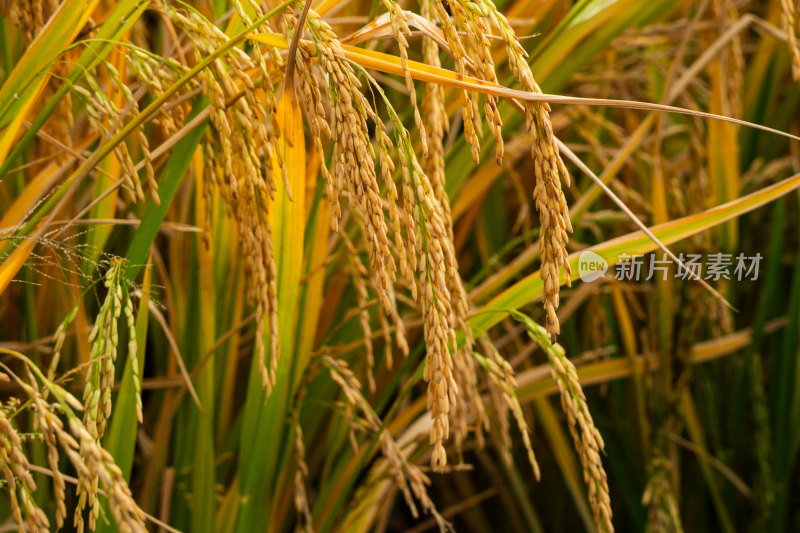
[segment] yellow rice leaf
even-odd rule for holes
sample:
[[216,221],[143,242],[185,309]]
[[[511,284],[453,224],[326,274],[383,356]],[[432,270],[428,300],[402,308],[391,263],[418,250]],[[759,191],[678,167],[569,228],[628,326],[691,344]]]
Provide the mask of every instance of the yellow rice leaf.
[[316,2],[312,6],[315,11],[318,15],[322,16],[329,12],[340,4],[347,3],[343,0],[323,0]]
[[314,187],[324,187],[323,183],[318,180],[319,160],[319,154],[312,153],[306,174],[306,194],[308,199],[306,203],[306,210],[307,224],[313,224],[313,232],[310,226],[309,230],[313,240],[308,246],[309,250],[305,271],[304,288],[302,307],[299,311],[299,321],[303,328],[302,334],[297,337],[298,345],[295,351],[295,356],[298,360],[293,380],[297,382],[305,368],[313,347],[323,302],[328,243],[330,232],[330,203],[326,194],[322,194],[314,217],[309,216],[309,202],[313,197]]
[[18,247],[11,254],[0,266],[0,294],[2,294],[19,271],[23,265],[36,244],[36,239],[31,238],[22,240]]
[[[49,191],[54,183],[60,178],[62,174],[59,167],[51,163],[36,176],[23,190],[17,197],[0,221],[0,236],[6,236],[12,233],[15,227],[23,221],[25,216],[41,197]],[[32,236],[20,242],[19,246],[7,257],[0,267],[0,294],[2,294],[32,252],[37,240],[36,236]]]
[[[409,75],[415,80],[491,95],[512,101],[517,100],[533,102],[544,102],[561,104],[588,105],[675,113],[719,120],[733,124],[743,125],[785,137],[800,141],[800,137],[772,128],[755,123],[715,114],[667,105],[633,100],[619,100],[599,98],[588,98],[539,93],[513,89],[467,76],[463,76],[449,70],[432,66],[408,59],[406,66]],[[372,69],[402,77],[406,76],[401,58],[393,55],[342,44],[347,59],[367,69]],[[277,34],[252,34],[247,38],[278,48],[289,48],[285,38]],[[300,41],[300,45],[306,47],[312,54],[311,45],[308,41]]]
[[98,0],[66,0],[59,8],[16,64],[0,90],[0,127],[7,126],[0,137],[0,164],[3,163],[19,133],[20,127],[49,79],[51,63],[77,36],[96,7]]
[[[281,352],[290,357],[293,352],[294,328],[297,311],[296,305],[298,297],[303,260],[305,220],[306,159],[305,144],[301,111],[291,88],[287,88],[278,103],[277,116],[281,133],[278,139],[280,159],[276,153],[272,161],[276,191],[269,210],[269,218],[272,231],[274,251],[278,276],[278,324]],[[279,363],[279,375],[282,367],[288,373],[288,363]],[[285,176],[281,170],[281,160]]]
[[15,115],[6,129],[0,135],[0,163],[4,162],[13,145],[19,136],[21,126],[34,102],[37,101],[38,97],[44,85],[41,85],[37,90],[27,101],[23,103],[19,112]]
[[0,219],[0,236],[6,234],[6,231],[22,222],[26,214],[44,194],[48,192],[61,174],[58,165],[51,163],[35,176],[15,199],[13,203],[3,215],[2,219]]
[[[738,130],[734,125],[712,122],[708,124],[708,134],[706,143],[708,163],[708,170],[712,185],[713,203],[718,204],[733,200],[739,196],[740,190],[739,154]],[[729,108],[730,98],[727,94],[727,77],[724,71],[723,62],[719,59],[710,65],[711,79],[711,85],[709,95],[709,111],[716,113],[732,113]],[[738,229],[735,223],[730,222],[720,226],[719,231],[721,242],[722,250],[735,250],[738,243]]]

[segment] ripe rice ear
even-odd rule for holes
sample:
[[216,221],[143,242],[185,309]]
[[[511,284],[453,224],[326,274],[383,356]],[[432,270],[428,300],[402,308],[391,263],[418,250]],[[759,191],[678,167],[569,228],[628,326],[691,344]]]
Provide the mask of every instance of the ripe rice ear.
[[560,392],[562,408],[568,420],[570,432],[583,469],[584,480],[587,485],[589,502],[592,510],[595,527],[600,532],[612,533],[614,530],[607,477],[601,458],[605,442],[594,424],[574,365],[565,355],[562,346],[551,344],[549,332],[522,313],[515,311],[510,314],[517,320],[525,324],[529,336],[536,341],[547,355],[553,379],[556,383]]
[[0,474],[4,480],[7,488],[11,506],[12,515],[20,530],[36,531],[49,529],[49,523],[45,514],[36,504],[33,498],[33,494],[36,490],[36,485],[30,472],[30,468],[19,433],[13,426],[10,419],[4,409],[0,409]]

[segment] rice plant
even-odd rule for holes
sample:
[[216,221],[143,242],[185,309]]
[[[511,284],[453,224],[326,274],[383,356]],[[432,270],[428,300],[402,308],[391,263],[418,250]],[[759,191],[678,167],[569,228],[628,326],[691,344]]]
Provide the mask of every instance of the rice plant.
[[800,256],[796,191],[800,185],[800,6],[791,0],[636,1],[344,0],[121,0],[1,0],[0,7],[0,483],[2,529],[102,531],[664,531],[791,531],[799,528],[797,460],[800,443]]

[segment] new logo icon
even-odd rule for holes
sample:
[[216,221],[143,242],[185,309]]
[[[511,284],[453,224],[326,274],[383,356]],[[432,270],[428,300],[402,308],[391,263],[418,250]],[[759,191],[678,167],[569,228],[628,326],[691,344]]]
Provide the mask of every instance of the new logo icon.
[[586,250],[579,257],[578,271],[580,279],[585,282],[590,282],[604,277],[608,269],[608,263],[603,257],[592,251]]

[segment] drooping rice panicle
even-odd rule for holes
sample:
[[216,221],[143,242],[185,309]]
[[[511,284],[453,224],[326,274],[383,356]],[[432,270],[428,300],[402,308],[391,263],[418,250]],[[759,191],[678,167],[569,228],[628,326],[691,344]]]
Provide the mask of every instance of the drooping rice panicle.
[[[471,61],[472,69],[477,78],[497,85],[496,69],[492,55],[492,49],[489,39],[489,31],[488,20],[480,10],[479,4],[460,0],[456,1],[448,0],[448,5],[453,15],[453,23],[462,32],[465,48]],[[502,163],[504,148],[504,142],[502,136],[502,123],[497,106],[497,97],[487,94],[484,97],[484,112],[495,141],[495,160],[498,165]],[[472,97],[474,113],[477,119],[476,128],[480,131],[480,115],[477,111],[477,95]]]
[[[256,306],[256,355],[262,380],[268,391],[273,387],[279,354],[277,318],[277,268],[275,263],[268,209],[275,187],[273,174],[282,170],[271,168],[275,140],[273,118],[266,115],[274,112],[274,91],[267,90],[269,109],[263,106],[255,86],[246,72],[255,69],[268,70],[261,59],[254,60],[239,48],[233,48],[229,54],[214,61],[212,68],[204,70],[202,89],[209,100],[212,110],[210,117],[212,127],[206,138],[204,155],[206,159],[204,178],[209,187],[214,184],[219,188],[228,214],[236,220],[248,278],[247,296]],[[230,38],[193,10],[187,14],[174,10],[168,10],[169,16],[188,33],[199,57],[212,53]],[[229,106],[227,101],[239,95],[241,89],[244,95]],[[269,351],[263,342],[269,331]]]
[[443,469],[447,462],[444,444],[450,434],[451,407],[456,404],[459,388],[457,377],[464,377],[460,368],[454,373],[454,363],[451,349],[455,351],[459,363],[464,363],[463,354],[471,352],[470,337],[466,339],[460,350],[455,349],[459,346],[454,329],[464,322],[454,307],[466,309],[465,296],[442,208],[437,199],[430,182],[405,142],[399,151],[403,171],[404,189],[411,195],[404,195],[403,201],[414,220],[417,233],[415,238],[418,275],[419,294],[427,352],[424,378],[428,384],[428,408],[434,421],[429,439],[434,447],[432,462],[434,469]]
[[331,82],[328,86],[328,98],[333,109],[332,134],[335,141],[331,172],[336,181],[334,187],[340,194],[346,193],[349,201],[361,215],[366,231],[365,237],[370,258],[370,267],[378,283],[378,297],[385,309],[392,307],[389,296],[397,268],[389,246],[388,230],[383,211],[374,163],[375,153],[370,139],[367,122],[374,119],[374,112],[361,90],[361,86],[345,56],[342,46],[327,24],[317,19],[311,11],[308,17],[309,24],[313,26],[320,67],[330,76]]
[[[457,28],[447,11],[459,4],[448,2],[447,8],[441,0],[437,0],[433,4],[436,17],[441,25],[443,33],[455,61],[455,69],[456,73],[463,76],[467,74],[468,55],[458,31],[462,28]],[[478,134],[480,130],[480,117],[478,111],[477,96],[473,96],[466,90],[459,90],[465,139],[471,147],[471,154],[474,162],[478,163],[480,156],[480,142]]]
[[495,414],[500,410],[500,416],[496,416],[492,419],[498,422],[502,448],[506,462],[510,465],[512,460],[511,453],[511,440],[509,434],[509,425],[507,419],[507,412],[511,413],[522,437],[528,460],[536,480],[540,479],[541,473],[531,440],[530,429],[526,420],[516,391],[517,385],[512,367],[497,351],[485,335],[479,340],[488,357],[478,359],[486,367],[490,394],[492,395]]
[[562,346],[552,344],[547,331],[520,312],[514,311],[511,315],[524,324],[531,338],[539,344],[548,357],[552,376],[560,392],[562,408],[567,417],[571,435],[583,469],[584,481],[587,485],[589,501],[593,513],[594,525],[598,531],[610,533],[614,531],[607,478],[600,455],[604,449],[604,440],[595,426],[587,404],[585,396],[574,365],[565,355]]
[[[99,85],[95,82],[90,82],[90,86],[93,86],[93,91],[78,85],[73,86],[72,90],[82,99],[86,106],[86,112],[89,124],[96,132],[101,133],[108,131],[111,124],[119,122],[120,115],[118,109],[99,89]],[[144,197],[143,188],[134,162],[125,142],[115,145],[114,152],[120,165],[123,179],[123,188],[126,192],[130,202],[143,201]],[[92,77],[86,77],[88,82]]]
[[[546,316],[545,324],[552,342],[561,331],[556,311],[559,305],[560,275],[559,271],[562,267],[566,281],[569,286],[571,272],[568,260],[567,244],[572,227],[568,208],[561,185],[561,179],[569,187],[570,178],[554,139],[550,117],[550,106],[546,103],[524,102],[525,122],[532,144],[531,150],[535,169],[535,186],[533,194],[540,219],[541,275],[544,285],[544,304]],[[526,53],[504,15],[498,11],[490,0],[481,0],[479,10],[493,22],[505,44],[511,70],[523,90],[531,92],[542,93],[525,58]]]
[[[160,205],[160,199],[158,193],[158,185],[155,179],[155,171],[153,166],[148,137],[143,127],[137,129],[137,137],[142,154],[142,162],[144,163],[145,175],[151,197],[156,205]],[[115,67],[107,62],[105,66],[111,80],[116,88],[123,96],[126,107],[129,109],[128,115],[136,115],[139,111],[139,106],[137,101],[127,84],[123,83],[119,73]]]
[[[73,411],[84,408],[80,402],[63,388],[48,379],[29,358],[15,352],[6,352],[12,354],[24,364],[29,383],[24,382],[4,364],[0,363],[6,376],[14,380],[28,398],[35,420],[46,447],[48,465],[53,479],[56,510],[56,527],[61,528],[66,514],[66,493],[65,476],[59,471],[59,451],[66,455],[78,475],[77,501],[74,525],[80,533],[85,526],[82,510],[89,504],[89,528],[94,531],[98,515],[94,510],[98,501],[97,496],[102,486],[118,530],[135,533],[145,533],[144,514],[134,500],[129,487],[110,454],[100,446],[96,438]],[[10,468],[13,483],[9,482],[8,471],[4,474],[9,485],[19,488],[17,502],[21,502],[27,516],[26,526],[33,531],[48,530],[50,526],[44,513],[36,507],[31,495],[35,489],[26,458],[15,451],[20,449],[15,438],[9,431],[16,433],[4,411],[0,410],[0,439],[4,444],[0,448],[0,463]],[[40,391],[43,387],[56,402],[50,405]],[[68,432],[57,413],[63,414],[68,420]]]
[[382,427],[380,419],[361,392],[361,386],[353,373],[342,360],[325,355],[321,359],[320,363],[327,368],[333,380],[338,384],[345,396],[347,404],[360,411],[369,430],[375,432],[379,432],[379,442],[389,470],[401,492],[410,511],[415,518],[419,515],[415,500],[421,505],[423,512],[431,515],[441,531],[447,531],[451,529],[450,525],[439,513],[427,492],[427,487],[431,482],[418,467],[409,461],[397,443],[388,431]]
[[387,8],[390,18],[392,30],[394,38],[398,45],[400,52],[401,63],[404,73],[404,79],[409,96],[414,112],[414,121],[419,132],[423,155],[427,155],[428,147],[425,121],[421,117],[417,102],[416,91],[413,80],[407,66],[409,45],[406,36],[410,36],[411,32],[407,23],[407,17],[404,11],[397,3],[392,0],[383,0],[383,4]]
[[[88,338],[92,345],[84,392],[84,418],[81,426],[98,444],[103,436],[112,408],[112,392],[115,382],[115,363],[117,359],[119,340],[119,322],[124,310],[129,339],[128,350],[135,370],[133,375],[136,399],[137,415],[141,421],[140,375],[136,353],[135,327],[130,297],[123,288],[123,280],[125,260],[114,259],[104,276],[104,285],[108,293],[99,310],[97,319]],[[100,512],[100,504],[96,497],[99,481],[97,476],[87,477],[79,477],[79,503],[75,510],[74,523],[79,529],[83,529],[83,512],[85,505],[89,507],[89,526],[92,531]],[[83,453],[89,449],[82,445],[81,452]]]

